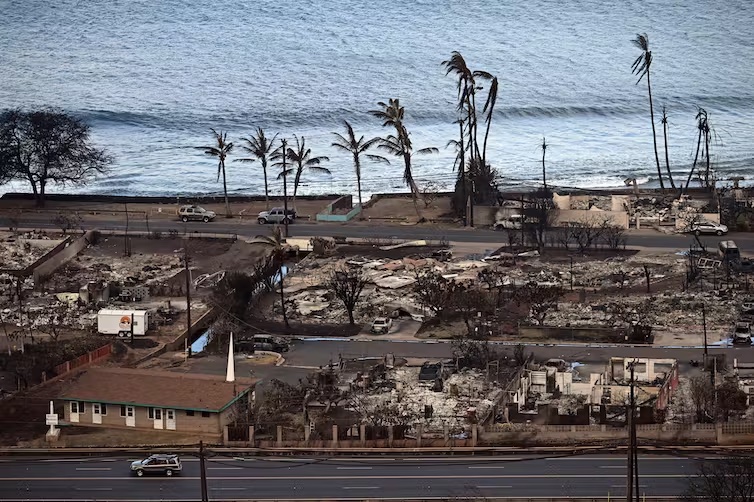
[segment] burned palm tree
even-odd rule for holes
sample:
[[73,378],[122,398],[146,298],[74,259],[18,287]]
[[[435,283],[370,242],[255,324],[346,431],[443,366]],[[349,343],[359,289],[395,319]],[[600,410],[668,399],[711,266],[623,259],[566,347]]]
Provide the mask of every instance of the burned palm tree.
[[636,38],[631,42],[643,52],[635,59],[632,65],[632,73],[638,76],[637,85],[646,77],[650,109],[650,114],[653,137],[654,152],[656,160],[656,166],[661,189],[664,190],[664,182],[660,164],[656,138],[656,129],[654,121],[653,102],[652,98],[650,74],[650,70],[652,62],[652,53],[649,48],[648,38],[647,34],[637,34]]
[[703,135],[706,139],[706,129],[708,129],[707,118],[707,114],[706,110],[700,107],[697,112],[695,118],[697,125],[697,142],[694,160],[686,182],[684,190],[687,191],[691,180],[695,172],[699,156],[702,139]]
[[[489,198],[496,190],[495,183],[496,174],[486,160],[487,145],[498,92],[498,79],[486,71],[475,71],[470,68],[463,57],[459,52],[453,51],[449,60],[441,62],[446,70],[446,75],[454,75],[457,79],[457,110],[461,114],[463,125],[462,129],[463,145],[468,154],[461,177],[455,188],[464,193],[462,207],[456,207],[457,211],[465,216],[466,196],[469,185],[475,189],[472,197],[473,201]],[[486,81],[491,83],[481,113],[484,117],[486,125],[480,149],[479,124],[480,120],[476,102],[478,92],[483,90],[481,83]]]
[[669,149],[667,136],[668,126],[669,124],[665,106],[663,106],[662,111],[662,117],[661,122],[663,126],[664,147],[665,151],[665,157],[666,169],[670,183],[672,188],[675,189],[675,187],[669,163]]
[[544,192],[547,193],[546,170],[546,166],[545,161],[546,151],[548,146],[544,137],[543,138],[541,146],[542,150],[542,168],[543,186]]
[[346,135],[344,136],[336,132],[332,133],[337,137],[331,146],[343,151],[350,153],[352,155],[357,182],[358,198],[359,206],[362,206],[361,171],[361,156],[363,155],[368,159],[377,162],[389,163],[388,159],[380,155],[376,155],[367,153],[371,148],[379,144],[382,138],[376,137],[365,141],[364,136],[357,139],[353,129],[349,122],[344,120],[346,131]]

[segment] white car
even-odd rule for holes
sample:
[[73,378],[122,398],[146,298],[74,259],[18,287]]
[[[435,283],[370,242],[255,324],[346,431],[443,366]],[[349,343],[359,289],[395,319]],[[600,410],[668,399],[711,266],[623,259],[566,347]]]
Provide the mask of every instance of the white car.
[[695,222],[690,225],[689,231],[694,233],[695,235],[708,234],[712,234],[720,236],[728,233],[728,227],[725,225],[717,223],[705,221],[701,221],[699,222]]
[[379,334],[388,334],[392,325],[392,319],[385,317],[376,317],[372,323],[371,328],[371,332]]

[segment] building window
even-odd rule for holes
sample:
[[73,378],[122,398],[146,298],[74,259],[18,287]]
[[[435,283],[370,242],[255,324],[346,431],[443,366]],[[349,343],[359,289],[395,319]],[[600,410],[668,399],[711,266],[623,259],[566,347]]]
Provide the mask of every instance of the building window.
[[207,418],[211,417],[210,416],[210,412],[203,411],[202,413],[202,417]]
[[125,405],[121,405],[120,408],[120,416],[122,417],[126,417],[127,415],[127,410]]
[[101,407],[100,414],[104,416],[107,415],[107,405],[104,403],[100,403],[100,409]]
[[82,402],[76,402],[74,401],[70,403],[70,407],[71,413],[85,413],[85,404]]
[[195,414],[196,413],[192,410],[186,410],[186,416],[194,416]]
[[148,418],[150,419],[154,419],[154,408],[150,407],[149,409],[148,407]]

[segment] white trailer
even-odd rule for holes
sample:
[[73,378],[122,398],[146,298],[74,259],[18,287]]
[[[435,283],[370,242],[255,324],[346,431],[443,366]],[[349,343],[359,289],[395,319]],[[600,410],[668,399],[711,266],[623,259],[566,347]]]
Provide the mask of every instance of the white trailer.
[[127,310],[103,309],[98,312],[97,319],[98,330],[99,334],[114,335],[121,337],[130,337],[133,329],[133,335],[145,335],[148,329],[148,311],[144,310]]

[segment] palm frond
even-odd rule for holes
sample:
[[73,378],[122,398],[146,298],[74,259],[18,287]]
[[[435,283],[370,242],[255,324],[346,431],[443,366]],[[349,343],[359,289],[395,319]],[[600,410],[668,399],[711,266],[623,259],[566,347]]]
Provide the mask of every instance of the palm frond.
[[378,162],[389,164],[390,164],[390,161],[386,158],[382,156],[378,155],[370,154],[365,154],[368,159],[373,161]]
[[422,154],[420,155],[439,153],[439,149],[435,147],[426,147],[428,148],[423,148],[415,151],[414,153],[417,154]]

